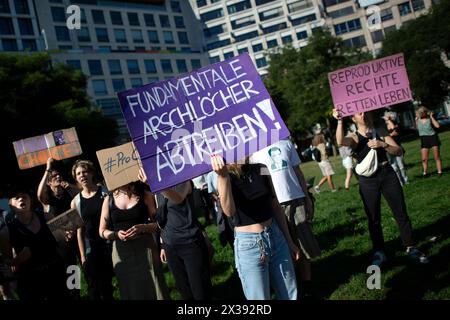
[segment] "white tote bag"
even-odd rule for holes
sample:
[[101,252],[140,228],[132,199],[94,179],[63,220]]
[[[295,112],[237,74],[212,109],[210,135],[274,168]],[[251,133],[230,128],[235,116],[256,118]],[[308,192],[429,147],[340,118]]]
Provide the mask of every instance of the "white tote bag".
[[[371,149],[367,155],[365,157],[360,163],[356,165],[355,170],[358,175],[368,177],[372,176],[377,170],[378,168],[378,162],[376,149]],[[374,132],[375,136],[373,140],[376,140],[376,133]]]

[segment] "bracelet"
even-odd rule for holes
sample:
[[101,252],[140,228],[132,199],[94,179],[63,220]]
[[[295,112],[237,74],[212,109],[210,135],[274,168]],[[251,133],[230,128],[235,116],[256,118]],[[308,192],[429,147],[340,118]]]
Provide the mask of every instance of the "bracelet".
[[104,229],[101,234],[101,237],[106,240],[108,239],[106,237],[105,239],[104,232],[107,230],[105,229]]

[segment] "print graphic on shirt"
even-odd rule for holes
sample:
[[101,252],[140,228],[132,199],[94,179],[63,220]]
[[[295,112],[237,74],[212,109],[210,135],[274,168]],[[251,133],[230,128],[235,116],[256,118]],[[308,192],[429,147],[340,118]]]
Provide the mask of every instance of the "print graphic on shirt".
[[271,168],[272,171],[276,171],[285,170],[288,166],[288,162],[287,160],[282,158],[281,149],[277,147],[273,147],[268,150],[268,153],[272,161]]

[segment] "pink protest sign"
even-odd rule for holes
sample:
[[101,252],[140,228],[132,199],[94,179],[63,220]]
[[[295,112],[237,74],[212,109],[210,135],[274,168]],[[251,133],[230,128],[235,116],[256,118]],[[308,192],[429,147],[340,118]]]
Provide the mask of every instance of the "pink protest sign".
[[403,54],[401,53],[343,69],[337,70],[328,74],[328,78],[333,100],[334,107],[344,117],[360,112],[365,112],[397,104],[403,102],[412,100],[412,94],[410,88]]

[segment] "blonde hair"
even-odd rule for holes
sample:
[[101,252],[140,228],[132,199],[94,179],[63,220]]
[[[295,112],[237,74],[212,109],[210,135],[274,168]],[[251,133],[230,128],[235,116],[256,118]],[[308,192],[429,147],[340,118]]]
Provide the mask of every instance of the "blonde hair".
[[428,117],[429,112],[428,108],[427,108],[424,106],[420,106],[417,110],[417,115],[419,118],[423,118]]

